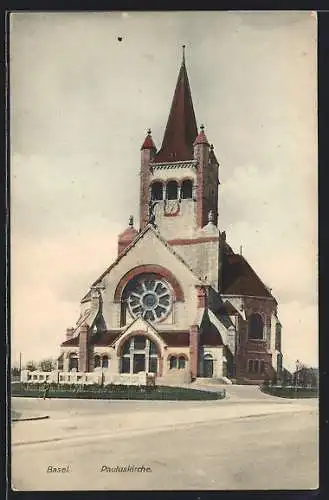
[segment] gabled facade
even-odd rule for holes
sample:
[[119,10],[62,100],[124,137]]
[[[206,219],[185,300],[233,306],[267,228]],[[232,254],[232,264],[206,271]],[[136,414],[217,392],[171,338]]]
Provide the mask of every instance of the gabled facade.
[[226,241],[226,233],[218,229],[219,164],[212,145],[208,142],[203,124],[197,129],[184,55],[161,147],[158,151],[149,130],[141,148],[139,229],[135,229],[132,215],[127,229],[118,236],[118,258],[97,278],[81,301],[81,313],[75,327],[67,330],[66,339],[61,345],[59,369],[86,372],[100,370],[121,375],[143,372],[153,372],[162,381],[187,381],[198,378],[212,378],[224,381],[228,379],[242,383],[256,383],[281,371],[282,364],[281,343],[281,325],[278,319],[276,300],[241,254],[235,254]]

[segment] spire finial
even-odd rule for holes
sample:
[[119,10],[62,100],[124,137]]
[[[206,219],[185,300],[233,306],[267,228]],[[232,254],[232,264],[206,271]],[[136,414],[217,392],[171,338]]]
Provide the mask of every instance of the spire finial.
[[203,132],[205,128],[204,124],[201,124],[200,127],[201,132]]
[[187,46],[183,45],[182,46],[182,50],[183,54],[182,59],[183,64],[185,64],[185,47]]
[[132,227],[133,227],[134,221],[133,217],[134,216],[130,215],[129,220],[129,226]]
[[151,130],[149,127],[147,130],[147,134],[150,135],[151,135]]

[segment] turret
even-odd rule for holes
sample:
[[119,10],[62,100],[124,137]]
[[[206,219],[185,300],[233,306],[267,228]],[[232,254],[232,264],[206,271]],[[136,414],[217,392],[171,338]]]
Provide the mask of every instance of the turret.
[[118,255],[128,246],[130,245],[135,238],[137,236],[138,232],[134,227],[134,225],[133,216],[131,216],[130,215],[128,228],[122,233],[119,235],[118,240]]
[[148,219],[149,188],[150,178],[150,164],[153,160],[157,150],[152,138],[150,129],[148,129],[146,137],[141,147],[141,158],[140,181],[140,229],[142,229],[147,225]]

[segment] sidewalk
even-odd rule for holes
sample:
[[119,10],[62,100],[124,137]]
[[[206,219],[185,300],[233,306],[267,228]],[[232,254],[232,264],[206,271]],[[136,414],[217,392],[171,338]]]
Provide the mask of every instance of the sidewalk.
[[11,422],[31,421],[35,420],[39,420],[48,419],[49,415],[43,412],[30,410],[19,411],[11,409]]

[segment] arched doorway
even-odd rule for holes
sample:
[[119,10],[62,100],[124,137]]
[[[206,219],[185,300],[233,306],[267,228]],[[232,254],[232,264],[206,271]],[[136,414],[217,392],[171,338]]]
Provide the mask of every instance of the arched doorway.
[[134,373],[145,372],[158,374],[158,353],[156,344],[147,337],[142,335],[136,335],[126,340],[122,347],[120,362],[120,373]]
[[205,354],[203,358],[203,376],[206,378],[212,378],[213,376],[213,358],[211,354]]

